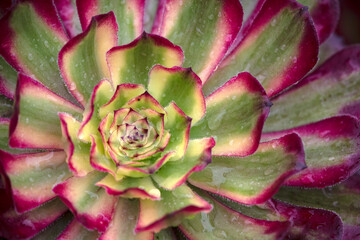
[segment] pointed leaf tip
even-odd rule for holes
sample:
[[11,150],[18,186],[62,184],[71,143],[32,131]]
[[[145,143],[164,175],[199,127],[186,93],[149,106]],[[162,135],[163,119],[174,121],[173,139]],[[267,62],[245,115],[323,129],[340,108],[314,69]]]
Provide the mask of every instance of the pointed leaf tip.
[[108,51],[107,56],[107,60],[111,75],[111,79],[114,86],[124,83],[147,85],[149,71],[153,66],[158,64],[166,67],[181,66],[184,58],[183,53],[180,47],[175,45],[168,40],[158,35],[148,34],[144,32],[144,33],[129,44],[115,47]]
[[202,86],[200,78],[189,68],[182,68],[177,66],[170,68],[166,68],[157,64],[151,70],[149,76],[148,90],[151,95],[159,101],[162,106],[166,106],[173,101],[174,101],[179,108],[187,115],[192,118],[192,124],[194,124],[200,120],[205,113],[205,100],[202,91]]
[[[102,79],[110,79],[110,74],[107,65],[106,56],[106,52],[117,44],[117,37],[116,33],[118,29],[113,11],[109,13],[93,17],[91,23],[85,31],[70,40],[60,51],[58,59],[61,73],[70,91],[79,102],[84,106],[89,101],[94,88]],[[93,56],[93,59],[84,59],[84,56]]]

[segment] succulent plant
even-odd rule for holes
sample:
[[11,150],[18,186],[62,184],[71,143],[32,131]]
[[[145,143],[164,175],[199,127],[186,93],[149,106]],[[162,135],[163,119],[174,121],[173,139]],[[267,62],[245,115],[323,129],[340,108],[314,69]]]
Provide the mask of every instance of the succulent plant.
[[0,5],[0,56],[0,238],[13,239],[288,239],[353,239],[360,234],[360,150],[359,100],[360,94],[360,46],[343,46],[333,35],[339,16],[339,3],[335,0],[310,1],[306,0],[162,0],[156,1],[134,0],[40,0],[18,0]]

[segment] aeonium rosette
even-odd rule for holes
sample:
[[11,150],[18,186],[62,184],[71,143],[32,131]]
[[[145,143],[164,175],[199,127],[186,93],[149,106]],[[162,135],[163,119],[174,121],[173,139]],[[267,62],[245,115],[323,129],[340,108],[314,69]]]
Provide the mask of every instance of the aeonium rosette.
[[[102,80],[94,89],[90,103],[85,109],[82,123],[78,121],[69,114],[60,113],[63,135],[67,140],[66,150],[70,169],[79,177],[90,174],[96,185],[105,188],[108,194],[128,198],[135,198],[155,200],[161,200],[165,190],[173,190],[183,184],[190,173],[201,170],[211,161],[211,148],[216,144],[212,138],[203,138],[189,141],[189,132],[192,120],[198,121],[205,112],[205,104],[200,85],[200,80],[191,70],[179,67],[167,68],[157,65],[151,69],[147,91],[143,85],[135,84],[121,84],[116,86],[116,91],[108,80]],[[203,210],[210,210],[211,206],[192,193],[190,189],[184,185],[175,191],[179,195],[175,197],[183,196],[190,199],[195,198],[196,203],[187,214]],[[68,199],[66,183],[55,186],[54,191],[64,198]],[[173,83],[184,88],[169,96],[165,95],[168,87],[174,88]],[[140,223],[137,230],[148,229],[145,218],[143,227]],[[152,226],[152,230],[161,229],[163,224],[159,221],[158,225]],[[176,102],[182,107],[191,118],[185,114]],[[184,90],[193,94],[182,95]],[[168,220],[170,224],[178,219]],[[100,221],[99,225],[106,223]]]
[[[104,104],[98,103],[107,99],[108,94],[113,92],[113,88],[107,80],[103,80],[99,85],[95,87],[94,100],[90,106],[93,109],[95,105],[102,106],[96,110],[85,110],[89,115],[85,116],[83,122],[79,123],[69,115],[60,113],[63,129],[63,135],[69,139],[68,151],[70,167],[80,176],[85,176],[92,168],[108,172],[118,181],[125,177],[138,178],[144,178],[156,172],[169,160],[173,161],[182,159],[185,153],[188,144],[191,119],[173,102],[169,103],[164,109],[159,102],[148,93],[142,85],[128,84],[118,85],[114,94],[110,100]],[[76,156],[78,148],[90,148],[90,161],[88,166],[78,167]],[[151,194],[144,189],[144,195],[156,199],[160,198],[160,192],[154,187]],[[140,184],[148,185],[146,180],[140,180]],[[179,67],[178,71],[182,75],[184,70]],[[130,191],[129,196],[138,196]],[[159,66],[164,72],[169,70]],[[203,97],[199,97],[200,102],[204,100]],[[208,144],[210,149],[213,144]],[[181,185],[183,181],[176,184]],[[106,181],[103,182],[107,186]]]
[[[89,101],[85,106],[81,122],[69,114],[60,112],[62,134],[65,139],[68,166],[76,177],[58,185],[52,190],[65,201],[76,214],[78,209],[76,196],[72,196],[72,185],[77,186],[82,180],[86,184],[93,184],[98,194],[107,194],[106,201],[109,207],[92,223],[87,222],[84,226],[104,231],[109,223],[113,206],[117,197],[142,200],[140,206],[143,213],[138,220],[136,231],[158,231],[165,227],[178,224],[184,216],[191,215],[200,211],[209,211],[213,207],[183,184],[192,172],[202,170],[211,160],[211,150],[215,143],[214,139],[210,137],[198,138],[189,140],[190,126],[198,122],[205,115],[205,100],[201,88],[201,80],[191,69],[175,66],[168,68],[160,65],[150,66],[161,61],[156,60],[155,54],[162,54],[159,48],[165,52],[162,56],[168,66],[182,63],[183,57],[181,49],[160,37],[144,33],[137,39],[128,45],[113,48],[106,54],[111,80],[101,80],[94,88]],[[130,62],[126,61],[122,70],[119,66],[126,54],[131,55],[140,48],[145,55],[150,54],[150,63],[145,57],[145,67],[138,63],[142,72],[150,72],[145,75],[128,72],[126,68]],[[167,210],[171,212],[178,210],[179,214],[170,217],[161,212],[155,218],[149,214],[154,209],[163,208],[172,202],[172,198],[182,199],[181,204]],[[66,72],[66,58],[74,53],[68,50],[75,41],[70,41],[60,53],[60,67]],[[98,17],[98,24],[114,20],[112,13]],[[69,88],[80,103],[83,99],[82,94],[75,88]],[[141,84],[123,83],[123,77],[131,77],[133,81]],[[66,81],[76,81],[71,68]],[[101,205],[105,203],[99,201],[95,204]],[[147,74],[148,79],[144,79]]]
[[[17,113],[10,123],[10,145],[29,148],[65,149],[67,169],[61,164],[62,173],[47,183],[54,194],[30,194],[15,196],[15,206],[22,211],[27,211],[58,195],[84,227],[102,232],[107,237],[121,220],[121,213],[129,207],[136,218],[127,223],[131,234],[142,232],[149,236],[169,226],[176,226],[185,218],[200,212],[210,212],[212,204],[196,193],[185,183],[190,174],[203,170],[211,161],[211,153],[245,156],[255,151],[258,145],[262,125],[269,110],[270,102],[259,82],[247,72],[239,74],[205,99],[202,90],[202,81],[191,69],[181,67],[184,57],[181,48],[162,37],[144,33],[127,45],[117,46],[117,26],[114,14],[110,12],[93,18],[86,31],[67,42],[59,54],[59,68],[73,98],[66,100],[30,77],[20,73],[17,89],[19,93],[16,108]],[[42,164],[52,164],[50,158]],[[54,152],[60,159],[62,152]],[[249,199],[258,198],[257,193]],[[77,101],[82,107],[72,103]],[[36,117],[31,113],[38,112]]]
[[[0,20],[0,129],[0,236],[11,239],[157,239],[161,240],[176,239],[338,239],[358,229],[359,171],[359,137],[358,102],[359,46],[345,48],[314,71],[309,73],[316,63],[320,44],[330,36],[336,26],[338,5],[335,0],[316,1],[290,0],[164,0],[156,1],[134,0],[115,1],[85,0],[18,0]],[[151,34],[143,33],[146,22],[154,15]],[[329,54],[325,48],[321,54]]]
[[[106,188],[109,193],[128,197],[160,199],[160,191],[153,185],[152,180],[161,186],[170,190],[181,185],[192,171],[204,168],[210,161],[210,151],[215,141],[211,138],[206,138],[189,141],[189,132],[192,119],[183,112],[172,99],[177,100],[183,108],[195,121],[202,117],[205,111],[205,102],[201,91],[200,80],[191,70],[179,67],[167,68],[157,65],[151,71],[147,91],[143,85],[133,84],[124,84],[116,85],[116,91],[108,80],[103,80],[95,87],[90,103],[84,112],[83,122],[79,122],[70,115],[66,114],[60,114],[62,125],[63,134],[68,140],[67,154],[70,168],[79,176],[84,176],[93,170],[93,168],[110,173],[96,184]],[[173,84],[179,84],[194,95],[181,96],[182,89],[178,91],[178,95],[166,96],[166,88]],[[168,166],[166,162],[171,162],[176,165],[182,165],[182,170],[178,168],[177,176],[168,174],[173,165]],[[79,162],[79,155],[85,149],[89,149],[89,158]],[[194,147],[204,150],[201,154],[194,152]],[[116,183],[121,180],[121,184]]]

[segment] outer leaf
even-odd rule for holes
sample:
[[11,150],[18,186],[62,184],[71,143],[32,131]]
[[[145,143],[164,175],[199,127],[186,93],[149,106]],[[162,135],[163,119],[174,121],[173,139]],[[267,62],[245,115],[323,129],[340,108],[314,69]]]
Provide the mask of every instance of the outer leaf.
[[185,234],[188,239],[193,240],[198,240],[207,239],[211,240],[224,239],[237,239],[241,240],[250,239],[262,239],[266,240],[271,239],[281,239],[286,233],[289,226],[289,222],[283,222],[260,220],[249,217],[235,211],[227,207],[203,192],[201,196],[213,205],[213,210],[209,213],[202,213],[197,215],[193,218],[188,220],[184,220],[179,227]]
[[20,239],[29,238],[33,236],[48,226],[67,211],[67,207],[58,199],[54,199],[37,208],[22,214],[18,214],[13,208],[4,213],[0,214],[0,236],[7,238],[15,238]]
[[295,205],[308,207],[325,209],[333,211],[339,215],[344,223],[348,225],[359,226],[359,210],[360,193],[359,189],[360,183],[360,174],[356,174],[344,182],[337,185],[328,187],[322,189],[293,187],[282,187],[275,196],[275,198]]
[[245,156],[251,154],[257,149],[262,126],[269,111],[269,107],[271,104],[259,82],[248,73],[242,73],[233,78],[215,92],[206,98],[206,114],[204,118],[190,129],[190,138],[215,137],[216,145],[213,149],[213,154],[218,155],[228,155]]
[[360,154],[359,150],[360,142],[360,122],[356,119],[350,116],[340,116],[327,119],[314,123],[288,130],[278,132],[263,134],[262,140],[275,138],[294,131],[300,135],[304,143],[304,147],[306,158],[306,163],[308,168],[296,174],[288,179],[285,183],[287,185],[313,187],[323,187],[335,184],[351,176],[360,166]]
[[184,217],[188,216],[192,216],[197,213],[202,212],[209,212],[213,207],[193,192],[190,188],[185,185],[173,189],[175,190],[169,191],[161,190],[161,200],[157,201],[149,200],[140,200],[140,212],[136,228],[135,229],[136,232],[148,231],[148,230],[157,232],[166,227],[176,225],[182,221]]
[[18,83],[16,91],[15,110],[10,123],[9,140],[9,145],[13,147],[22,148],[64,148],[61,140],[62,136],[60,124],[60,120],[58,116],[58,112],[66,112],[78,117],[82,110],[78,107],[52,92],[44,86],[29,77],[19,73]]
[[135,234],[134,230],[139,213],[139,204],[137,200],[130,200],[123,198],[119,198],[114,214],[114,216],[109,226],[105,232],[101,235],[100,240],[105,240],[109,239],[116,240],[130,239],[135,240],[153,240],[154,234],[150,232],[144,232]]
[[152,175],[152,178],[162,187],[166,189],[173,189],[183,184],[191,173],[203,170],[211,161],[211,148],[213,148],[215,144],[214,138],[204,138],[202,139],[190,140],[185,154],[183,159],[175,161],[171,161],[167,163],[163,166],[157,172]]
[[61,77],[57,63],[57,57],[61,48],[68,39],[62,25],[57,16],[56,11],[51,1],[23,0],[17,4],[9,13],[0,20],[0,28],[2,32],[0,38],[0,53],[18,72],[22,72],[39,81],[52,91],[65,98],[73,100],[73,98],[69,93]]
[[11,99],[14,99],[15,89],[16,89],[17,77],[17,72],[6,62],[4,58],[0,56],[0,93],[7,97]]
[[[275,99],[273,99],[274,106],[265,125],[265,132],[287,129],[309,123],[318,121],[323,119],[341,114],[350,114],[360,117],[360,107],[359,103],[360,91],[358,91],[360,84],[358,80],[360,76],[360,46],[352,46],[344,49],[334,55],[315,71],[308,76],[297,85]],[[281,124],[278,122],[281,118]]]
[[61,126],[64,138],[65,138],[64,149],[66,153],[67,157],[67,162],[70,169],[74,174],[76,176],[85,176],[90,172],[94,170],[90,163],[90,144],[85,143],[78,139],[77,135],[76,135],[80,127],[80,123],[70,115],[61,113],[59,115],[61,122]]
[[62,48],[59,54],[59,65],[63,77],[68,86],[70,91],[81,104],[85,106],[91,96],[94,87],[103,79],[109,79],[110,76],[106,60],[106,52],[111,48],[117,44],[117,27],[115,17],[113,13],[109,13],[104,15],[100,15],[93,18],[91,25],[86,30],[86,31],[72,39]]
[[242,7],[238,0],[227,0],[223,1],[215,0],[198,0],[182,1],[162,0],[160,2],[152,32],[165,37],[179,46],[183,49],[185,56],[184,67],[192,67],[194,71],[198,74],[202,81],[205,82],[223,57],[240,29],[242,21]]
[[98,239],[99,235],[99,233],[98,232],[94,230],[94,231],[89,230],[83,226],[80,222],[75,219],[66,227],[66,228],[57,239],[58,240],[78,239],[85,239],[94,240]]
[[285,239],[313,239],[322,240],[337,239],[341,239],[343,227],[341,226],[343,225],[340,217],[336,214],[332,212],[319,209],[305,208],[291,206],[276,200],[271,200],[266,204],[271,208],[273,208],[274,215],[280,216],[284,217],[290,221],[292,226]]
[[181,48],[174,45],[166,39],[156,35],[148,34],[144,32],[142,35],[129,44],[112,48],[107,54],[107,59],[111,75],[111,79],[114,86],[124,83],[139,84],[146,86],[149,71],[151,67],[157,64],[163,65],[165,67],[181,66],[183,61],[183,54]]
[[213,156],[211,164],[201,172],[197,172],[191,175],[189,179],[190,183],[198,187],[206,190],[226,197],[244,204],[259,204],[264,202],[270,198],[275,193],[285,180],[285,179],[301,170],[305,167],[304,156],[301,139],[295,134],[290,134],[282,138],[268,142],[260,144],[258,150],[252,155],[244,158],[220,156]]
[[71,38],[77,35],[82,32],[81,28],[78,14],[75,6],[76,0],[54,0],[54,3],[60,18],[61,19],[65,29],[67,33]]
[[70,177],[71,174],[65,161],[66,157],[64,151],[52,152],[47,152],[27,154],[14,155],[1,151],[0,153],[1,162],[6,175],[10,181],[13,200],[16,211],[20,213],[30,210],[57,196],[52,191],[53,186]]
[[299,4],[294,0],[268,0],[264,4],[247,33],[240,43],[222,62],[216,71],[205,84],[203,88],[204,94],[208,95],[218,88],[233,76],[243,71],[248,71],[258,79],[267,92],[268,96],[273,96],[302,78],[315,64],[317,60],[318,50],[318,45],[317,34],[313,26],[309,15],[305,8]]
[[319,37],[319,42],[322,43],[334,32],[336,27],[337,27],[340,13],[340,4],[338,0],[320,0],[316,1],[308,0],[299,0],[298,2],[304,5],[309,6],[309,11],[312,18]]
[[156,99],[157,99],[162,106],[167,106],[170,102],[174,101],[179,108],[187,115],[193,119],[192,123],[194,124],[200,120],[205,113],[205,100],[201,90],[202,86],[200,78],[190,69],[180,68],[182,67],[174,67],[170,69],[158,65],[152,69],[149,75],[148,92]]
[[107,194],[104,189],[95,185],[95,183],[105,176],[100,172],[95,171],[82,178],[73,177],[60,184],[56,185],[53,190],[65,203],[75,215],[77,220],[89,229],[95,229],[101,232],[107,228],[111,220],[114,209],[115,208],[116,198]]
[[110,11],[113,11],[117,21],[117,25],[119,26],[118,37],[118,45],[122,45],[127,44],[132,41],[137,37],[143,32],[143,21],[145,0],[127,0],[123,1],[99,0],[76,0],[79,13],[80,21],[84,31],[90,23],[91,19],[93,16],[106,13]]
[[290,224],[290,228],[283,239],[308,239],[306,240],[315,239],[320,240],[337,239],[341,238],[343,228],[342,226],[342,222],[339,216],[333,212],[319,209],[298,207],[286,204],[280,201],[277,201],[272,199],[261,205],[242,205],[230,200],[214,195],[214,198],[234,210],[250,217],[271,221],[288,221]]

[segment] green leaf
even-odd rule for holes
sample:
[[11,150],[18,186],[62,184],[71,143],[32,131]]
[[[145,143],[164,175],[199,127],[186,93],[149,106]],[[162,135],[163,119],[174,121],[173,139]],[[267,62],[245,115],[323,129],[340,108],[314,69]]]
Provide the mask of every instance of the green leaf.
[[264,4],[253,22],[246,35],[236,47],[221,63],[215,72],[204,85],[203,90],[205,95],[209,95],[232,77],[243,71],[251,73],[254,77],[258,79],[270,97],[275,95],[284,89],[300,80],[315,64],[317,60],[318,50],[318,38],[311,19],[305,8],[301,5],[289,0],[268,0]]
[[202,120],[193,126],[190,131],[190,139],[206,137],[214,137],[216,144],[213,150],[213,154],[218,155],[228,155],[245,156],[254,152],[257,148],[263,123],[269,111],[270,102],[260,84],[248,73],[242,73],[233,78],[211,95],[206,98],[206,114]]
[[75,38],[71,39],[61,50],[59,54],[59,65],[62,74],[68,86],[70,91],[83,106],[89,101],[94,88],[102,79],[111,79],[106,60],[106,52],[112,47],[116,46],[117,40],[117,34],[116,36],[117,27],[115,17],[111,12],[110,14],[96,16],[87,30]]
[[61,126],[58,113],[62,112],[72,114],[75,118],[79,119],[81,115],[82,109],[52,92],[43,85],[27,76],[20,74],[19,76],[15,104],[15,111],[12,117],[10,124],[9,142],[10,146],[21,148],[52,148],[63,149]]
[[190,219],[184,220],[179,227],[189,239],[200,240],[205,239],[209,240],[228,239],[240,239],[238,240],[256,239],[273,240],[280,239],[286,233],[288,226],[288,222],[274,222],[255,219],[241,214],[228,208],[206,194],[199,191],[202,197],[213,205],[213,210],[209,213],[205,213],[197,214],[194,218]]
[[26,74],[39,81],[52,91],[67,99],[74,101],[74,99],[69,93],[60,74],[59,68],[57,62],[59,51],[68,40],[68,38],[63,28],[62,24],[59,20],[55,9],[51,1],[42,2],[31,0],[19,2],[12,10],[10,14],[3,18],[0,22],[0,27],[4,33],[0,38],[1,52],[3,57],[18,71]]
[[79,131],[77,135],[82,141],[90,142],[90,135],[97,135],[98,131],[99,125],[102,119],[99,116],[99,112],[101,107],[109,101],[113,95],[114,90],[111,84],[108,80],[102,80],[93,88],[90,101],[88,102],[84,112],[83,113],[83,119]]
[[61,151],[56,151],[36,153],[30,153],[14,155],[0,151],[1,160],[5,174],[10,181],[13,200],[17,212],[22,213],[37,207],[50,200],[56,196],[52,190],[53,186],[67,179],[72,175],[65,161],[66,157],[65,152]]
[[309,124],[299,127],[283,131],[263,134],[262,140],[275,138],[295,131],[301,138],[304,144],[304,148],[305,152],[307,169],[304,170],[290,177],[285,183],[287,185],[309,187],[317,187],[319,188],[335,184],[351,176],[353,172],[357,170],[360,166],[359,157],[360,154],[359,149],[360,141],[359,132],[360,124],[359,120],[349,116],[339,116],[330,118],[314,123]]
[[168,39],[177,45],[179,45],[184,52],[185,57],[184,66],[192,68],[204,83],[224,56],[240,29],[242,21],[242,7],[238,0],[227,0],[223,1],[215,0],[201,0],[173,1],[167,0],[160,2],[159,7],[160,9],[155,19],[155,25],[152,32]]
[[116,18],[116,22],[119,29],[117,33],[118,37],[118,45],[122,45],[127,44],[132,41],[137,37],[143,32],[143,21],[145,0],[128,0],[120,1],[104,0],[100,1],[94,0],[81,0],[77,2],[77,6],[79,14],[80,20],[83,30],[87,28],[91,21],[92,17],[96,15],[103,14],[113,11]]
[[339,216],[335,213],[330,211],[319,209],[309,208],[305,208],[291,205],[272,199],[261,205],[243,205],[225,198],[212,194],[211,196],[220,202],[234,210],[253,218],[273,221],[290,222],[290,227],[286,234],[285,239],[314,239],[319,240],[340,239],[343,233],[343,224]]
[[184,114],[181,109],[178,108],[175,103],[171,102],[165,109],[167,114],[165,118],[165,124],[164,128],[168,130],[171,136],[170,140],[167,146],[164,151],[165,152],[171,151],[175,151],[175,155],[172,158],[172,160],[178,160],[182,158],[185,154],[189,139],[189,134],[191,123],[191,119]]
[[80,127],[80,123],[70,115],[61,113],[59,115],[61,122],[61,126],[63,135],[64,143],[64,150],[66,153],[68,166],[75,176],[85,176],[90,172],[94,170],[90,163],[90,147],[91,147],[89,143],[85,143],[78,139],[77,134]]
[[212,156],[212,162],[202,171],[194,173],[188,178],[190,183],[200,188],[226,197],[245,204],[259,204],[264,202],[270,198],[278,189],[288,177],[301,170],[305,167],[304,156],[301,140],[296,134],[290,134],[282,138],[260,144],[258,150],[253,154],[249,156],[241,158],[242,157]]
[[274,197],[277,199],[300,206],[308,207],[325,209],[333,211],[339,215],[344,223],[351,225],[359,225],[359,214],[360,208],[359,203],[360,199],[359,188],[359,175],[355,174],[353,177],[337,185],[324,188],[321,189],[315,188],[287,187],[282,187]]
[[163,106],[167,106],[170,102],[174,101],[179,108],[188,116],[192,118],[192,123],[194,124],[200,120],[205,113],[205,100],[201,90],[202,86],[201,81],[198,77],[192,70],[178,67],[174,67],[170,69],[160,66],[156,66],[150,71],[149,77],[148,92]]
[[360,116],[359,105],[360,89],[360,61],[358,57],[360,50],[360,46],[351,46],[340,51],[334,55],[316,70],[304,79],[297,85],[273,100],[274,105],[271,111],[264,127],[264,132],[277,131],[287,129],[313,122],[319,121],[323,119],[343,114],[351,114],[356,116]]
[[114,86],[124,83],[138,84],[147,85],[149,71],[154,65],[159,64],[165,67],[181,66],[183,61],[183,55],[182,51],[179,47],[174,45],[168,40],[156,35],[143,33],[142,35],[129,44],[112,48],[107,54],[107,59],[111,75],[111,79]]
[[140,85],[128,84],[119,84],[121,85],[117,85],[116,90],[110,101],[106,104],[100,107],[99,112],[99,116],[101,119],[105,118],[108,113],[113,112],[122,108],[123,108],[126,103],[132,99],[144,93],[145,92],[145,88],[144,87]]

